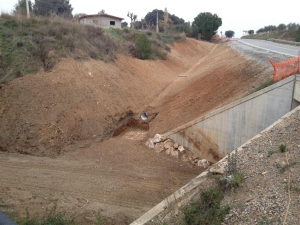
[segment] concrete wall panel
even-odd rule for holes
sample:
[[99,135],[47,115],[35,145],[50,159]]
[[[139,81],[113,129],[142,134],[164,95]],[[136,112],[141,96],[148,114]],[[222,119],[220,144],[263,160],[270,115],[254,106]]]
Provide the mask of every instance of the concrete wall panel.
[[[290,77],[264,89],[239,100],[217,110],[205,116],[167,133],[164,135],[187,147],[195,154],[202,158],[215,162],[241,145],[269,126],[284,115],[291,110],[295,75]],[[300,78],[298,84],[300,85]]]

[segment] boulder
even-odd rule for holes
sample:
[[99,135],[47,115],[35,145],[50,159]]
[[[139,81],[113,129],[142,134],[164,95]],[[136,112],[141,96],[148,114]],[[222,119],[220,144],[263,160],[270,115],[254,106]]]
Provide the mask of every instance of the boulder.
[[207,168],[211,165],[210,164],[206,159],[202,159],[198,161],[197,165],[200,166],[201,166],[206,169]]
[[178,149],[181,153],[182,152],[185,150],[183,146],[181,144],[179,147],[178,145]]
[[162,135],[158,134],[154,134],[156,135],[152,138],[154,143],[158,143],[163,141]]
[[155,148],[155,145],[152,138],[150,138],[146,141],[145,145],[149,148]]
[[173,147],[173,143],[169,141],[164,143],[164,148],[167,149],[171,149],[169,148]]
[[168,155],[171,154],[171,148],[169,148],[164,152]]
[[179,145],[176,141],[174,144],[174,148],[177,149],[178,149]]
[[224,170],[220,168],[219,169],[215,168],[211,168],[209,171],[212,173],[220,174],[224,174]]
[[164,144],[162,143],[159,143],[155,144],[155,151],[159,153],[160,152],[164,151]]

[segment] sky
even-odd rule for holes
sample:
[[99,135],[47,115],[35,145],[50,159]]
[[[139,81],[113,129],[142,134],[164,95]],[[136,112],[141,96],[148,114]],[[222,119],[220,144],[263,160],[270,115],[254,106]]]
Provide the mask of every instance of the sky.
[[[123,18],[129,23],[130,19],[127,17],[127,13],[131,12],[137,15],[139,20],[145,17],[145,15],[155,9],[163,10],[167,8],[168,12],[182,18],[187,22],[193,22],[195,17],[202,12],[209,12],[213,14],[217,14],[222,20],[222,25],[218,31],[222,31],[224,35],[226,30],[233,30],[235,33],[235,37],[240,38],[243,34],[243,30],[258,30],[258,29],[268,25],[273,25],[277,26],[281,23],[287,24],[291,22],[300,23],[300,0],[288,0],[286,5],[285,1],[273,0],[252,0],[248,1],[240,0],[208,0],[204,1],[198,0],[152,0],[148,1],[142,0],[75,0],[69,0],[69,1],[73,8],[73,15],[79,13],[96,14],[103,9],[108,14]],[[18,0],[0,0],[0,12],[10,13]]]

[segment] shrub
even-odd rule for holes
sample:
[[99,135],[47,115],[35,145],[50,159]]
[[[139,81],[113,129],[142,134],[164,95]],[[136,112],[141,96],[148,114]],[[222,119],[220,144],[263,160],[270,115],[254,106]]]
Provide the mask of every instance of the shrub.
[[152,49],[150,40],[148,39],[144,33],[142,33],[138,39],[136,41],[136,45],[138,49],[140,54],[140,58],[143,59],[150,59],[151,55],[153,51]]
[[225,216],[229,213],[230,209],[230,207],[229,206],[221,207],[220,204],[222,200],[224,197],[223,193],[219,189],[213,188],[212,188],[207,191],[202,193],[199,200],[198,201],[191,204],[184,210],[184,219],[187,224],[220,225],[222,222]]
[[298,28],[296,35],[295,41],[298,42],[300,42],[300,28]]
[[286,152],[286,145],[282,144],[279,146],[280,153],[281,152],[283,153]]
[[234,174],[233,174],[231,179],[230,184],[232,187],[240,187],[244,180],[244,175],[240,173],[236,173]]

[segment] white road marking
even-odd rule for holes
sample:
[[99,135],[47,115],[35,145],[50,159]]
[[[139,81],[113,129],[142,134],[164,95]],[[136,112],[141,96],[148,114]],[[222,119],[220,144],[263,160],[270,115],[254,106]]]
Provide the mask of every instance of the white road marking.
[[298,56],[296,55],[298,54],[294,55],[288,54],[287,53],[283,53],[278,51],[272,50],[265,48],[252,44],[239,40],[239,42],[241,42],[247,45],[261,49],[268,51],[274,52],[280,54],[289,56],[294,57]]

